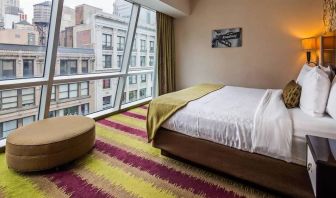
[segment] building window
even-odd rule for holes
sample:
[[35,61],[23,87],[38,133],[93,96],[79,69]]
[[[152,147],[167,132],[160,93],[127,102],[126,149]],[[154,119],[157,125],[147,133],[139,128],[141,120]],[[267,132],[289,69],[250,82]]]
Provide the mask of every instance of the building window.
[[27,78],[32,77],[33,77],[34,73],[34,60],[23,60],[23,77]]
[[133,67],[137,66],[136,65],[136,56],[134,55],[135,56],[131,56],[130,62],[130,66]]
[[140,89],[140,94],[139,92],[140,95],[141,100],[142,99],[146,97],[146,90],[148,89],[144,88],[142,89]]
[[65,108],[64,111],[64,116],[71,115],[78,115],[78,106],[74,106],[74,107]]
[[121,100],[122,100],[122,104],[125,104],[126,102],[126,92],[123,92]]
[[6,109],[14,108],[18,107],[18,91],[16,90],[5,90],[0,92],[1,95],[0,96],[1,101],[0,106],[1,104],[0,108],[3,110]]
[[103,39],[102,37],[103,41],[103,45],[102,43],[103,46],[103,49],[106,50],[111,50],[112,48],[112,35],[108,34],[103,34]]
[[60,75],[68,75],[77,74],[77,60],[61,60],[60,69]]
[[82,72],[83,74],[87,74],[88,72],[88,60],[83,60],[82,63]]
[[135,37],[133,41],[133,46],[132,51],[134,51],[134,53],[137,49],[137,40]]
[[35,103],[35,88],[25,88],[27,89],[22,89],[22,105],[23,107],[26,106],[34,105]]
[[129,76],[129,84],[137,84],[137,76],[135,75],[131,76]]
[[132,102],[137,100],[137,90],[132,90],[134,91],[130,91],[129,94],[129,101]]
[[16,67],[15,60],[0,60],[0,79],[12,79],[16,77]]
[[81,115],[85,115],[89,114],[89,104],[82,104],[80,107],[81,111]]
[[150,52],[153,53],[154,53],[154,41],[150,41]]
[[142,74],[141,77],[141,81],[142,83],[146,82],[146,74]]
[[35,116],[28,116],[30,117],[26,117],[22,119],[22,126],[25,126],[30,124],[34,122],[35,120]]
[[18,128],[18,121],[16,120],[10,120],[12,121],[7,121],[2,123],[1,126],[2,130],[1,128],[2,134],[2,138],[6,138],[9,134],[9,133]]
[[119,51],[123,51],[124,50],[125,42],[125,37],[119,36],[117,38],[117,50]]
[[56,117],[57,116],[57,112],[55,111],[50,111],[48,115],[49,118]]
[[110,108],[111,106],[111,96],[105,96],[107,97],[103,97],[103,108],[105,109],[106,108]]
[[55,101],[56,99],[56,86],[52,86],[51,100],[51,101]]
[[74,84],[70,84],[69,87],[70,92],[69,93],[70,98],[74,98],[78,97],[78,84],[76,83],[72,83]]
[[121,68],[122,60],[122,55],[117,55],[117,67],[120,68]]
[[154,56],[150,56],[149,59],[149,66],[154,66]]
[[112,56],[110,55],[103,55],[103,67],[106,68],[111,68],[112,66]]
[[110,79],[104,79],[103,82],[103,89],[106,89],[111,88],[111,83]]
[[28,33],[28,45],[35,45],[36,41],[35,38],[35,34],[31,33]]
[[140,59],[140,66],[142,67],[146,66],[146,57],[145,56],[141,56]]
[[89,94],[89,82],[81,82],[80,85],[81,89],[80,87],[81,91],[81,96],[88,96]]
[[140,40],[140,50],[143,52],[147,51],[146,50],[146,40]]
[[69,86],[66,84],[62,85],[59,85],[59,99],[65,99],[69,98]]

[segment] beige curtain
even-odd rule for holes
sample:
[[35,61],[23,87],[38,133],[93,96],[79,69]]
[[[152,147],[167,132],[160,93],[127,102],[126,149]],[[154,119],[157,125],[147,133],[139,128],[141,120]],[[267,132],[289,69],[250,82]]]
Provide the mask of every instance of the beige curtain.
[[157,64],[158,62],[158,94],[161,95],[175,91],[175,44],[173,18],[162,13],[157,12],[157,41],[158,59]]

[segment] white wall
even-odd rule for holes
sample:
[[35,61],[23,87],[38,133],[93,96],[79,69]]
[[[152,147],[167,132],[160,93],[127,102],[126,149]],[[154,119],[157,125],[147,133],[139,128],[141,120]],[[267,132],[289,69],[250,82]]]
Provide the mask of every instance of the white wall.
[[[305,61],[305,53],[301,48],[301,44],[300,39],[320,34],[323,29],[322,14],[322,0],[191,0],[191,15],[186,17],[175,19],[176,51],[176,59],[177,67],[176,71],[177,87],[179,89],[203,82],[221,82],[227,85],[233,85],[249,87],[266,88],[281,88],[290,80],[296,78],[300,68]],[[211,48],[211,31],[215,29],[231,28],[234,27],[241,27],[243,32],[243,46],[239,48],[221,48],[215,49]]]

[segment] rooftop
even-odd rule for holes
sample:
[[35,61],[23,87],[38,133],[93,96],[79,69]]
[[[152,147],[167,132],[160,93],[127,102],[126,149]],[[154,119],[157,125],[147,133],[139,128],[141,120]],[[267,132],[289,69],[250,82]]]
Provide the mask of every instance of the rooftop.
[[37,5],[44,6],[51,6],[52,4],[52,2],[50,1],[46,1],[41,3],[35,4],[33,5],[35,6],[39,6]]

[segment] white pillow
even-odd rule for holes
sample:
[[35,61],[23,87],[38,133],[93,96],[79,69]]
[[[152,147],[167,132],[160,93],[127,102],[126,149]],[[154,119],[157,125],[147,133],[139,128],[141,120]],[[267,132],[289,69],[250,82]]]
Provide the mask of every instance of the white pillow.
[[309,66],[307,63],[305,64],[304,64],[300,72],[296,82],[302,87],[304,79],[304,78],[308,72],[312,70],[314,67]]
[[335,74],[333,70],[332,70],[330,66],[325,67],[323,66],[319,66],[321,70],[322,69],[325,73],[326,72],[330,79],[332,81],[335,76]]
[[327,107],[326,109],[328,114],[333,118],[336,119],[336,77],[335,77],[332,83],[329,97]]
[[322,70],[317,67],[315,67],[305,75],[303,82],[301,95],[300,102],[300,107],[302,111],[309,115],[316,117],[321,117],[323,116],[325,112],[329,94],[331,84],[328,75]]

